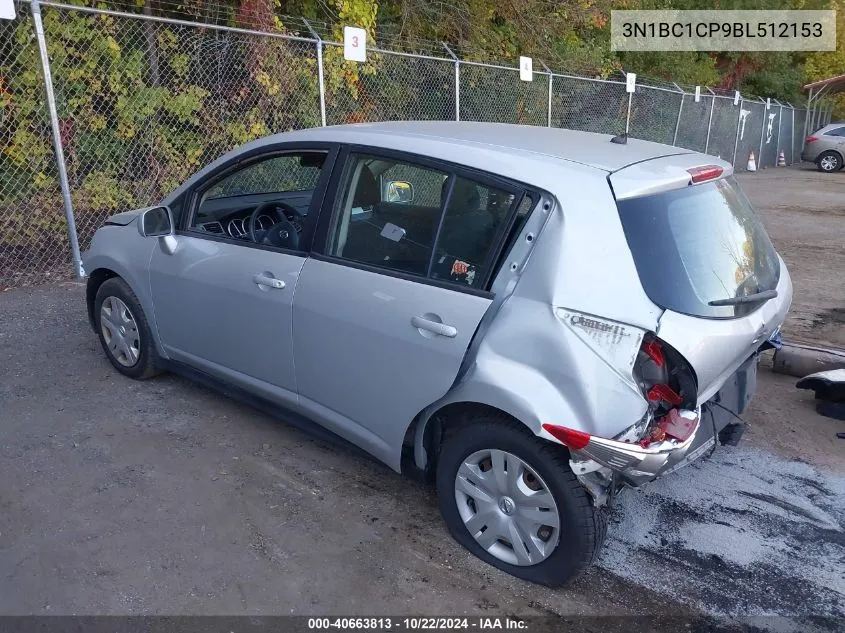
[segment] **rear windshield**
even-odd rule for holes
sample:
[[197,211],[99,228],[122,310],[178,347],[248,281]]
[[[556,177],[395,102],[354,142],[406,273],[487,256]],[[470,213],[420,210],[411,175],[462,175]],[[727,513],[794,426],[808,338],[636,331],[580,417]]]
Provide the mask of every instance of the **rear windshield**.
[[710,306],[710,301],[740,297],[776,288],[780,270],[776,252],[760,220],[732,177],[653,195],[618,202],[619,212],[626,237],[645,291],[653,302],[666,309],[695,316],[725,318],[741,316],[759,308],[762,302],[724,306]]

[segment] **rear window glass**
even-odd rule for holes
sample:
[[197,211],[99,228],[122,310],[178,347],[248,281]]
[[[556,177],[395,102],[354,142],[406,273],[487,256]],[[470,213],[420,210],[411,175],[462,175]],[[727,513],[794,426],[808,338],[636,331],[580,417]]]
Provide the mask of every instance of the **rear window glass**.
[[644,197],[620,201],[618,207],[626,238],[633,254],[640,279],[647,294],[657,305],[676,312],[703,317],[728,318],[741,316],[759,308],[762,302],[723,306],[711,306],[710,301],[736,298],[774,289],[778,283],[780,268],[775,250],[759,218],[733,178],[729,178]]

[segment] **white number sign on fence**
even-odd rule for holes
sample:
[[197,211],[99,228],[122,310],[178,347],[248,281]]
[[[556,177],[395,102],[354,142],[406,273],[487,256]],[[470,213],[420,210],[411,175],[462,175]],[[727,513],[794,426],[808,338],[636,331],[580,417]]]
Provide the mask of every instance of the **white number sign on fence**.
[[0,19],[14,20],[16,16],[14,4],[14,0],[0,0]]
[[366,62],[366,33],[365,29],[356,27],[344,26],[344,58],[349,61]]
[[636,83],[636,73],[627,73],[626,78],[626,92],[631,93],[635,93]]
[[520,71],[520,79],[523,81],[533,81],[533,62],[531,57],[521,56],[519,65]]

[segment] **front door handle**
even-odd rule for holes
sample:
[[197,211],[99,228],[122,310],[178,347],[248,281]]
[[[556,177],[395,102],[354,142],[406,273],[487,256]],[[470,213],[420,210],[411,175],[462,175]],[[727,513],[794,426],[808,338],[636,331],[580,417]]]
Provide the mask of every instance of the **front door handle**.
[[420,316],[413,316],[410,323],[415,327],[421,330],[425,330],[444,337],[453,338],[457,336],[457,329],[453,326],[449,325]]
[[257,274],[252,277],[254,282],[261,287],[277,289],[281,289],[285,288],[285,283],[283,280],[272,277],[265,274]]

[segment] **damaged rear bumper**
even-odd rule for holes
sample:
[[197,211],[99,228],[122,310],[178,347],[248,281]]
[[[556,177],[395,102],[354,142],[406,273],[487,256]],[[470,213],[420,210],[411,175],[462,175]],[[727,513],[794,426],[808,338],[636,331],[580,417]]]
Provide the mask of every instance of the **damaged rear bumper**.
[[695,415],[695,425],[692,432],[686,440],[682,441],[671,439],[652,443],[645,447],[638,444],[591,436],[585,447],[570,451],[573,470],[576,474],[585,473],[596,468],[583,463],[590,461],[615,473],[626,483],[632,486],[642,485],[695,459],[715,444],[713,432],[702,425],[700,409],[688,412]]
[[572,470],[591,491],[597,491],[602,487],[590,474],[604,471],[607,476],[611,473],[630,486],[639,486],[693,462],[715,446],[722,431],[728,426],[736,422],[749,404],[756,389],[757,377],[757,356],[751,356],[736,371],[713,397],[695,410],[686,412],[696,414],[695,425],[690,434],[684,441],[669,439],[659,442],[653,442],[644,447],[639,444],[593,436],[589,436],[589,442],[574,449],[570,446]]

